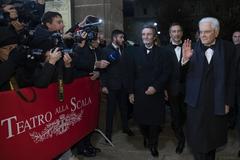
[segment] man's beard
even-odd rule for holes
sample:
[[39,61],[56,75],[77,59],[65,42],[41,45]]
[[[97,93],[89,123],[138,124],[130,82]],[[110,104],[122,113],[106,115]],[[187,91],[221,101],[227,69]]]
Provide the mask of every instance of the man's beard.
[[116,45],[121,46],[124,44],[118,41],[116,41]]

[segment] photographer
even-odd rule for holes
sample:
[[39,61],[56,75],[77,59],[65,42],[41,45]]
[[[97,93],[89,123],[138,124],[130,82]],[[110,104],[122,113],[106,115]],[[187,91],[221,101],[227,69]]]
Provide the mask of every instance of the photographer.
[[[99,42],[100,44],[98,30],[97,26],[91,26],[90,29],[86,29],[86,31],[82,30],[80,37],[77,41],[74,51],[76,54],[73,60],[74,68],[74,73],[75,77],[92,76],[90,77],[92,80],[96,80],[100,75],[100,69],[106,68],[109,64],[110,63],[106,60],[101,60],[102,53],[101,49],[99,47]],[[96,17],[90,16],[86,19],[86,24],[93,23],[95,22]],[[84,26],[84,23],[80,25]]]
[[1,73],[0,80],[0,91],[11,90],[9,89],[13,90],[17,88],[22,88],[27,86],[31,86],[31,78],[28,78],[32,75],[26,71],[27,61],[27,56],[25,50],[22,50],[20,46],[17,45],[16,36],[15,32],[10,28],[6,26],[5,27],[1,26],[0,29],[0,75]]
[[[42,49],[43,51],[47,51],[47,53],[42,55],[41,60],[39,60],[39,62],[34,74],[34,85],[38,87],[46,87],[52,82],[59,80],[60,77],[66,83],[70,83],[73,79],[72,75],[73,75],[71,64],[72,59],[68,53],[63,53],[64,51],[60,51],[62,46],[57,46],[59,45],[55,42],[57,41],[61,41],[61,37],[56,37],[52,36],[56,33],[58,35],[60,30],[63,30],[64,26],[62,19],[62,15],[57,12],[46,12],[42,18],[42,24],[37,27],[34,33],[33,38],[33,39],[30,44],[32,48]],[[65,44],[60,44],[63,45]]]
[[32,48],[38,48],[39,44],[45,48],[42,49],[49,49],[53,47],[55,47],[55,42],[52,37],[53,34],[55,33],[59,33],[63,30],[64,26],[61,14],[57,12],[55,12],[49,11],[45,13],[42,18],[42,23],[36,27],[35,32],[34,30],[33,38],[30,44]]
[[56,48],[56,49],[49,51],[46,52],[44,61],[40,62],[35,70],[33,78],[34,84],[34,86],[38,87],[43,88],[47,87],[50,83],[55,82],[58,80],[59,76],[59,67],[61,59],[62,58],[63,58],[64,63],[63,70],[63,79],[64,83],[70,83],[72,80],[72,72],[71,63],[72,59],[71,58],[68,54],[64,54],[63,57],[61,51],[59,51],[59,48]]
[[31,38],[32,32],[37,25],[41,23],[41,21],[40,20],[44,12],[45,8],[45,0],[30,1],[24,2],[26,1],[17,1],[13,0],[7,1],[2,0],[0,6],[1,4],[0,14],[1,16],[0,21],[0,25],[3,26],[9,26],[13,28],[14,29],[18,36],[18,43],[28,45],[29,42]]
[[[34,33],[32,41],[30,42],[30,46],[36,50],[40,52],[40,54],[34,54],[32,55],[37,62],[37,66],[34,73],[33,80],[34,86],[42,88],[48,87],[52,82],[58,82],[58,95],[59,101],[64,101],[64,93],[63,95],[64,90],[63,83],[68,83],[72,82],[73,78],[73,69],[71,64],[72,60],[69,54],[65,52],[63,39],[60,33],[63,30],[64,26],[61,14],[57,12],[53,12],[49,11],[44,14],[42,18],[42,22],[41,25],[37,26]],[[62,154],[55,158],[55,159],[59,159],[62,155]]]
[[17,46],[17,42],[16,38],[17,36],[13,29],[12,28],[7,26],[1,26],[0,29],[0,45],[1,43],[0,50],[0,61],[5,61],[7,60],[12,49],[13,49]]
[[[80,27],[79,34],[80,37],[76,38],[75,37],[76,45],[74,49],[75,55],[73,59],[74,71],[74,76],[77,78],[86,76],[90,76],[91,81],[92,80],[96,80],[99,78],[100,74],[100,70],[107,67],[109,63],[109,62],[105,60],[101,60],[102,53],[99,47],[99,40],[98,27],[90,24],[95,24],[98,20],[98,18],[92,16],[88,16],[84,21],[80,23]],[[74,146],[76,147],[78,152],[77,154],[80,154],[86,157],[92,157],[96,156],[96,153],[101,151],[100,149],[96,148],[91,144],[90,140],[91,134],[90,134],[85,137],[78,143]]]

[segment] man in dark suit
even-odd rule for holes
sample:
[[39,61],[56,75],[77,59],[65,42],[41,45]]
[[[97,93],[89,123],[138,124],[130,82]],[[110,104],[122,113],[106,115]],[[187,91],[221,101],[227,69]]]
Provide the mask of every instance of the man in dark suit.
[[[237,72],[236,77],[236,110],[238,111],[236,115],[236,127],[238,134],[238,139],[240,142],[240,111],[239,113],[240,109],[240,80],[239,82],[240,76],[240,44],[237,44],[236,47],[236,62],[237,60],[236,65]],[[240,149],[238,152],[238,157],[240,157]]]
[[176,148],[176,153],[180,154],[183,150],[185,145],[185,138],[183,130],[183,128],[185,121],[185,117],[186,107],[184,101],[184,97],[185,95],[184,90],[185,84],[184,86],[185,81],[184,80],[181,76],[181,70],[182,48],[182,43],[183,31],[181,25],[178,23],[172,23],[169,29],[170,40],[170,44],[165,47],[170,51],[169,57],[171,60],[171,64],[172,68],[171,75],[169,80],[167,89],[168,99],[170,106],[172,122],[171,121],[172,128],[178,141],[178,144]]
[[[229,112],[228,117],[229,121],[228,123],[229,129],[234,129],[235,127],[235,125],[239,125],[238,121],[237,123],[239,112],[238,105],[239,105],[237,101],[237,99],[239,95],[236,95],[240,93],[236,92],[235,99],[235,107],[232,107],[230,111]],[[235,46],[236,46],[237,52],[236,51],[237,55],[237,57],[239,53],[238,49],[239,51],[240,39],[240,32],[239,30],[235,30],[232,35],[232,41]],[[240,157],[240,153],[239,151],[239,155]],[[236,127],[239,128],[239,126]]]
[[219,39],[218,37],[220,29],[219,21],[215,18],[211,17],[205,17],[199,21],[200,40],[196,45],[192,51],[190,40],[185,40],[183,47],[183,53],[182,64],[184,68],[188,66],[188,71],[186,79],[186,94],[185,101],[188,105],[187,110],[187,141],[193,153],[195,160],[214,160],[216,149],[226,144],[227,142],[227,119],[226,115],[229,111],[229,108],[233,106],[234,102],[235,65],[234,61],[235,57],[235,49],[232,43]]
[[134,104],[133,109],[133,117],[140,127],[141,130],[144,137],[144,146],[149,148],[151,153],[153,157],[158,157],[158,137],[161,126],[164,120],[164,90],[166,87],[166,83],[168,79],[170,71],[169,63],[166,56],[166,50],[162,48],[155,46],[154,43],[157,35],[156,32],[156,28],[153,26],[145,26],[142,30],[142,37],[143,45],[135,48],[133,53],[131,53],[131,59],[129,63],[129,98],[130,102]]
[[102,81],[102,92],[106,94],[107,94],[107,101],[106,124],[106,133],[107,137],[111,140],[112,136],[112,133],[113,119],[116,108],[118,106],[120,111],[122,123],[122,127],[123,133],[125,133],[130,136],[134,135],[132,131],[129,129],[128,122],[128,96],[126,82],[127,80],[126,75],[127,57],[123,50],[124,36],[124,32],[120,30],[113,30],[112,33],[112,40],[111,42],[104,50],[105,59],[110,62],[110,64],[102,73],[101,79]]
[[238,30],[237,30],[233,32],[232,36],[232,40],[234,44],[235,45],[239,45],[240,43],[240,31]]

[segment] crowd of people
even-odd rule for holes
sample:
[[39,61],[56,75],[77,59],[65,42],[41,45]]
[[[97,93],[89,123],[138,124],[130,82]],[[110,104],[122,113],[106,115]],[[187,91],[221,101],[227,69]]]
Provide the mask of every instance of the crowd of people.
[[[169,28],[170,40],[168,46],[158,46],[157,41],[157,31],[155,26],[149,25],[144,25],[141,32],[142,38],[142,46],[132,46],[126,45],[125,33],[118,29],[112,30],[111,41],[107,46],[99,31],[95,24],[99,19],[94,16],[88,16],[81,22],[71,28],[64,34],[64,24],[60,13],[51,11],[44,13],[44,1],[38,0],[36,4],[38,12],[38,16],[42,17],[40,22],[31,21],[27,23],[20,20],[16,6],[11,3],[2,3],[0,11],[9,15],[9,19],[1,20],[0,33],[0,91],[15,90],[30,86],[45,88],[53,82],[64,83],[71,83],[74,79],[87,76],[92,80],[100,80],[102,93],[107,95],[107,104],[105,133],[108,139],[114,143],[113,135],[113,119],[118,106],[121,116],[122,132],[130,136],[135,136],[128,124],[129,114],[129,107],[133,107],[133,117],[143,136],[143,146],[148,148],[153,157],[158,157],[158,137],[164,124],[166,101],[170,108],[171,114],[171,126],[177,139],[176,154],[182,154],[187,141],[195,160],[215,160],[216,149],[226,144],[230,118],[234,117],[240,137],[240,114],[237,110],[240,106],[240,85],[238,81],[240,77],[240,30],[233,33],[233,43],[223,40],[219,37],[220,27],[219,22],[216,18],[210,17],[202,18],[199,22],[199,40],[193,43],[189,39],[183,40],[183,27],[178,23],[172,23]],[[91,133],[71,147],[75,155],[80,154],[87,157],[92,157],[102,150],[93,146],[90,141]],[[229,112],[235,112],[229,119]],[[54,159],[58,159],[63,155],[60,155]]]

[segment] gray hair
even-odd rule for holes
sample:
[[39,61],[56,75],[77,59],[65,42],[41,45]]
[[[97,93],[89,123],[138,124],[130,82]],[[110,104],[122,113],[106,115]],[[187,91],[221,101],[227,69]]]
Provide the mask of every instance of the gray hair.
[[219,31],[220,29],[220,24],[218,20],[219,19],[217,19],[213,17],[206,17],[202,18],[199,22],[199,25],[203,23],[211,23],[212,28],[213,28]]
[[154,36],[158,35],[157,34],[157,30],[155,26],[151,25],[145,25],[142,27],[142,31],[146,28],[151,29],[153,32]]

